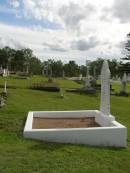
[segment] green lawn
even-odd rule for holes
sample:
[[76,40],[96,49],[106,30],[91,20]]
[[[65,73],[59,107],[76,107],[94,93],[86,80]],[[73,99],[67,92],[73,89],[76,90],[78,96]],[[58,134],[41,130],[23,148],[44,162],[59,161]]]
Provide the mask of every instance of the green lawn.
[[[43,142],[34,140],[24,139],[22,134],[24,125],[28,111],[53,110],[76,110],[95,109],[99,109],[100,103],[100,94],[97,94],[96,97],[71,93],[65,93],[65,99],[60,99],[59,93],[51,93],[47,92],[28,89],[29,85],[34,81],[45,81],[46,79],[38,76],[34,76],[33,78],[27,80],[21,79],[7,79],[7,84],[13,85],[17,87],[16,89],[8,89],[8,94],[7,105],[0,110],[0,173],[130,173],[130,105],[130,97],[121,97],[111,96],[111,112],[116,118],[119,122],[127,126],[128,130],[128,144],[126,149],[105,148],[93,147],[81,145],[61,144]],[[65,80],[55,80],[63,89],[71,87],[79,87],[81,86],[71,81]],[[114,88],[118,91],[120,86],[118,84],[114,84]],[[5,81],[0,77],[0,85]],[[130,83],[129,85],[129,93],[130,91]]]

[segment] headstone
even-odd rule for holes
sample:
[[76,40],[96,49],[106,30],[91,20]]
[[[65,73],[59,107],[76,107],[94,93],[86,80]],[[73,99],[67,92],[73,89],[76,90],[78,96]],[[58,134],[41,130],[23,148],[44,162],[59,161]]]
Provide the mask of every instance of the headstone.
[[63,69],[62,74],[63,80],[65,77],[65,71]]
[[8,94],[7,93],[7,85],[5,80],[4,87],[4,93]]
[[64,98],[64,94],[62,89],[60,89],[60,98]]
[[7,69],[4,69],[3,72],[3,77],[7,77],[8,71],[7,73]]
[[121,83],[122,83],[121,90],[122,92],[126,92],[126,87],[127,81],[127,77],[126,73],[124,73]]
[[5,101],[3,97],[0,97],[0,107],[3,107],[5,105]]
[[83,78],[82,74],[80,74],[79,79],[80,80],[82,80],[82,76]]
[[90,80],[89,76],[87,76],[85,82],[85,87],[86,87],[90,88],[91,86]]
[[100,109],[102,113],[102,114],[106,115],[110,115],[110,72],[107,60],[106,59],[103,63],[101,73],[101,102]]
[[87,60],[86,61],[86,67],[87,69],[86,74],[85,87],[90,88],[91,88],[90,78],[89,71],[89,67],[88,63],[91,61]]
[[90,88],[91,86],[90,82],[89,69],[89,65],[88,67],[86,62],[86,64],[87,69],[86,73],[85,86],[86,87]]

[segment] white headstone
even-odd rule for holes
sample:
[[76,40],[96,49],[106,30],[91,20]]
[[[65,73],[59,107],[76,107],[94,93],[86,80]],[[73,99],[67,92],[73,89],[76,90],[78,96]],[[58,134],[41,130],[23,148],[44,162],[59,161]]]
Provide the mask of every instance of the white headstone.
[[126,92],[126,88],[127,78],[127,76],[125,72],[122,79],[122,89],[120,89],[124,92]]
[[4,89],[4,93],[7,93],[7,87],[6,82],[5,80]]
[[82,74],[80,74],[79,79],[80,80],[82,80],[82,76],[83,78]]
[[110,72],[107,60],[106,59],[103,63],[101,73],[101,102],[100,109],[102,113],[102,114],[106,115],[110,115]]
[[[86,73],[85,86],[86,87],[90,87],[91,86],[90,81],[89,70],[89,66],[86,65],[87,69]],[[86,64],[87,64],[87,63],[86,62]]]
[[3,72],[3,77],[7,77],[8,72],[7,69],[4,69]]
[[91,87],[90,81],[90,77],[88,76],[87,75],[85,82],[85,87]]

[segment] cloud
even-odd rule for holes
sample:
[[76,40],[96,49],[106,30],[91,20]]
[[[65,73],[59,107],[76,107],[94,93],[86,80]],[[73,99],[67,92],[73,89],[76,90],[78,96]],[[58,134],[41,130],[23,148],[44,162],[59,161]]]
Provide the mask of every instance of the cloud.
[[118,22],[125,23],[129,23],[130,21],[130,14],[129,16],[130,8],[130,1],[128,0],[113,0],[113,5],[112,3],[111,7],[104,7],[102,10],[102,14],[100,18],[102,20],[108,21],[109,22],[113,22],[111,21],[117,19],[120,21]]
[[64,52],[68,51],[62,47],[62,46],[57,44],[53,44],[43,43],[44,48],[47,49],[54,51]]
[[125,23],[130,22],[130,14],[129,16],[130,10],[130,1],[128,0],[114,0],[114,3],[112,8],[113,12],[113,15],[119,19],[121,21],[119,22]]
[[34,19],[42,21],[44,20],[55,23],[59,24],[60,29],[61,29],[63,25],[64,29],[66,29],[75,31],[79,31],[83,21],[87,19],[93,15],[96,11],[96,9],[94,5],[92,4],[90,4],[86,1],[81,1],[85,3],[82,3],[78,0],[75,1],[71,0],[62,1],[56,0],[37,0],[39,1],[33,0],[23,0],[23,14],[24,18],[29,19]]
[[[40,58],[43,57],[60,57],[64,60],[69,59],[74,59],[80,62],[85,60],[86,57],[95,58],[100,56],[102,51],[104,56],[109,54],[110,56],[118,54],[118,58],[120,53],[121,47],[117,46],[125,37],[129,30],[130,26],[129,19],[129,15],[128,11],[129,7],[129,1],[115,0],[104,1],[104,0],[96,1],[98,0],[66,0],[62,1],[58,0],[5,0],[10,3],[6,6],[3,2],[0,6],[0,10],[3,15],[3,19],[0,15],[1,22],[0,23],[0,47],[8,45],[13,48],[17,49],[21,47],[26,47],[31,48],[34,52],[34,54]],[[124,7],[121,3],[121,2],[126,4]],[[126,9],[127,12],[122,12]],[[121,22],[117,22],[119,19]],[[122,24],[122,22],[127,22]]]
[[97,41],[95,36],[93,36],[89,37],[89,39],[87,41],[83,39],[84,40],[72,41],[71,46],[72,49],[75,50],[85,51],[91,49],[91,48],[95,48],[97,45],[98,44],[100,43]]
[[88,18],[92,13],[92,11],[93,13],[95,9],[94,6],[93,6],[89,4],[85,6],[74,3],[71,2],[69,5],[63,5],[59,10],[59,15],[63,22],[65,27],[71,29],[75,30],[79,30],[80,29],[80,25],[83,19],[84,20],[86,18]]
[[25,48],[25,46],[17,40],[12,38],[13,37],[0,37],[0,48],[5,48],[3,47],[10,46],[8,47],[12,48],[16,50],[20,49]]
[[9,2],[12,7],[17,8],[21,5],[20,4],[19,0],[10,0]]

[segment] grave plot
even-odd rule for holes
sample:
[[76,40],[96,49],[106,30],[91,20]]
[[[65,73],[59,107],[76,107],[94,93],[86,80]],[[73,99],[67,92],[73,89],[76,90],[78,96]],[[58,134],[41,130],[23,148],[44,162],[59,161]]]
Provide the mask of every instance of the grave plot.
[[107,61],[104,61],[102,68],[101,77],[101,98],[100,111],[98,110],[71,111],[39,111],[29,112],[28,115],[23,133],[24,137],[34,139],[47,141],[54,142],[66,143],[81,144],[85,144],[93,146],[97,146],[118,147],[125,147],[127,139],[127,128],[121,124],[116,121],[114,116],[110,112],[110,73]]

